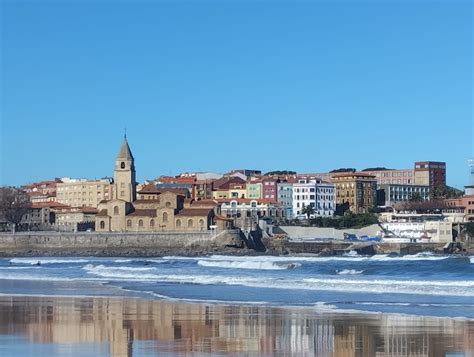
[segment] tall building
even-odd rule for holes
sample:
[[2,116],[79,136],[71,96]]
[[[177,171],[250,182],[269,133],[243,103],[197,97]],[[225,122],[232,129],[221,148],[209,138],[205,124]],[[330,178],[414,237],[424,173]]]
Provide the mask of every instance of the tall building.
[[127,202],[133,202],[136,198],[136,176],[134,162],[134,158],[132,154],[126,138],[125,136],[124,140],[116,157],[114,173],[115,199],[120,199]]
[[304,215],[303,209],[308,206],[312,207],[314,211],[314,216],[332,216],[334,213],[336,208],[335,199],[335,185],[331,183],[320,180],[309,180],[301,179],[292,185],[292,193],[293,215],[296,219],[299,216]]
[[414,175],[415,173],[415,185],[427,185],[432,189],[436,187],[442,187],[446,186],[446,162],[423,161],[415,162]]
[[370,212],[369,211],[376,206],[377,198],[377,182],[375,176],[359,172],[352,173],[348,173],[335,175],[332,180],[336,188],[336,204],[342,206],[346,205],[351,212],[357,214]]

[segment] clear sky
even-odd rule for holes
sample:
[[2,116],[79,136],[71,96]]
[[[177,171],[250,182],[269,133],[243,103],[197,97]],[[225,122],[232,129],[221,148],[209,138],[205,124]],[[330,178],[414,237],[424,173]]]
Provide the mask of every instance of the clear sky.
[[473,155],[473,6],[471,0],[327,1],[90,1],[1,1],[1,167],[0,184],[14,185],[61,176],[95,178],[112,175],[115,154],[118,150],[126,127],[131,148],[135,156],[138,180],[187,171],[225,171],[233,168],[288,169],[303,172],[319,172],[341,167],[385,166],[392,168],[410,168],[416,160],[447,161],[448,184],[461,188],[467,181],[467,159]]

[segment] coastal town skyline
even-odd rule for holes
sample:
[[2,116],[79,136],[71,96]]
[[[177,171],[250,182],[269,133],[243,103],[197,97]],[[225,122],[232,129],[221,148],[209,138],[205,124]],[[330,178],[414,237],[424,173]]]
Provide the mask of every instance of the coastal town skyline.
[[[304,171],[291,168],[282,167],[278,167],[266,169],[262,169],[261,166],[257,167],[246,167],[235,165],[233,167],[231,162],[226,170],[208,170],[200,168],[196,170],[188,170],[184,167],[181,171],[177,166],[175,171],[159,172],[153,175],[146,177],[140,173],[143,169],[140,164],[140,160],[138,160],[137,183],[143,183],[149,181],[156,180],[160,177],[170,176],[175,177],[182,175],[201,173],[210,173],[225,174],[233,171],[244,170],[251,170],[260,171],[262,175],[276,171],[289,171],[299,175],[319,173],[328,173],[343,169],[355,169],[356,172],[359,172],[370,169],[379,168],[390,170],[396,170],[413,169],[413,162],[422,161],[430,161],[439,162],[442,160],[423,160],[414,160],[402,167],[393,167],[385,163],[381,163],[370,165],[363,167],[353,165],[349,163],[339,166],[330,168],[325,170],[320,169],[316,166],[312,169]],[[97,180],[105,178],[112,178],[111,169],[112,165],[110,163],[104,164],[103,173],[91,176],[81,175],[70,175],[66,174],[58,175],[50,175],[46,177],[34,177],[28,181],[17,180],[17,182],[11,184],[9,183],[0,182],[3,186],[18,186],[30,184],[37,182],[59,179],[76,179]],[[464,170],[464,181],[458,186],[450,184],[449,180],[450,176],[449,163],[446,163],[446,185],[462,190],[466,184],[471,184],[472,175],[468,164],[471,159],[466,159]],[[126,129],[123,134],[123,138],[127,138]],[[145,166],[145,171],[149,172],[150,170]],[[140,153],[134,156],[139,157]]]
[[126,2],[109,7],[105,1],[70,4],[3,1],[1,6],[4,17],[2,28],[2,75],[1,185],[16,185],[57,176],[95,178],[110,172],[109,158],[114,155],[120,134],[126,125],[137,156],[138,181],[162,174],[172,175],[181,171],[210,171],[225,172],[236,167],[257,168],[262,170],[327,171],[340,167],[362,168],[376,166],[403,168],[418,160],[436,160],[448,163],[448,184],[461,189],[467,180],[466,160],[473,155],[472,96],[472,5],[469,1],[439,2],[432,6],[425,2],[352,2],[280,4],[269,7],[264,3],[143,3],[139,6]]

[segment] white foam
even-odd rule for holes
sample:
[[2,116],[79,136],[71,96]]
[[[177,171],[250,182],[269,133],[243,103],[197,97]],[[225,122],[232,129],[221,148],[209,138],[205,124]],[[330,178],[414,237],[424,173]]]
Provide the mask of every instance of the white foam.
[[112,267],[98,266],[88,266],[84,268],[90,274],[111,280],[118,281],[168,282],[207,285],[237,285],[260,288],[270,288],[290,290],[304,290],[340,292],[385,293],[416,294],[448,296],[474,296],[474,281],[407,280],[336,278],[318,278],[292,279],[276,278],[261,276],[243,276],[192,274],[188,275],[172,274],[165,275],[148,272],[135,271],[131,270],[125,271],[118,270]]
[[80,259],[64,259],[44,258],[14,258],[10,260],[10,263],[17,264],[28,264],[32,265],[45,264],[59,264],[80,263],[86,263],[90,262],[90,260]]
[[390,256],[386,254],[380,255],[375,255],[370,258],[371,261],[408,261],[406,260],[415,261],[420,261],[443,260],[448,259],[451,257],[449,256],[443,256],[435,255],[431,253],[427,252],[422,252],[424,253],[413,254],[415,255],[394,256]]
[[227,268],[234,269],[242,269],[265,270],[280,270],[293,269],[302,265],[298,263],[279,263],[267,261],[219,261],[203,260],[199,260],[197,264],[202,266],[209,267]]
[[81,268],[87,271],[90,271],[96,269],[109,269],[114,271],[135,272],[148,271],[152,271],[156,270],[155,268],[151,267],[107,267],[103,265],[93,266],[95,265],[89,264]]
[[470,257],[470,263],[473,264],[474,264],[474,257]]
[[347,269],[343,269],[343,270],[337,272],[338,275],[353,275],[362,274],[364,270]]

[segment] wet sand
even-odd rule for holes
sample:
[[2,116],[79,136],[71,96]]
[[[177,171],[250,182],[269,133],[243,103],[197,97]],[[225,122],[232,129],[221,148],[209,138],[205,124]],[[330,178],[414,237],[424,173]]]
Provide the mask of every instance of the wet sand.
[[436,318],[381,314],[339,313],[311,308],[281,308],[277,307],[203,304],[168,301],[119,298],[0,296],[0,356],[105,356],[226,355],[370,356],[474,356],[474,321],[458,319]]

